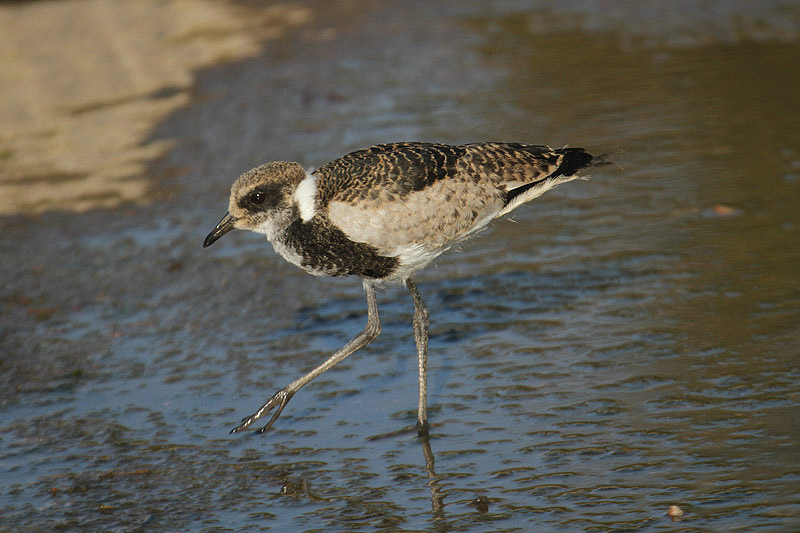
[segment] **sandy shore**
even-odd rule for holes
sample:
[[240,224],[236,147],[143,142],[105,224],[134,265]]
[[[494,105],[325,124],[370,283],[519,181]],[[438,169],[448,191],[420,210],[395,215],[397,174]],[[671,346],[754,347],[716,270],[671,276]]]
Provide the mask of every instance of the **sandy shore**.
[[0,162],[0,214],[39,213],[50,209],[80,211],[98,207],[110,207],[144,198],[150,188],[144,165],[163,153],[170,143],[147,141],[148,134],[163,117],[188,101],[194,70],[224,61],[230,61],[258,54],[262,41],[283,36],[287,29],[306,23],[312,15],[306,8],[279,6],[260,10],[257,17],[231,4],[207,0],[142,0],[135,2],[116,2],[109,0],[68,0],[56,2],[14,3],[0,6]]

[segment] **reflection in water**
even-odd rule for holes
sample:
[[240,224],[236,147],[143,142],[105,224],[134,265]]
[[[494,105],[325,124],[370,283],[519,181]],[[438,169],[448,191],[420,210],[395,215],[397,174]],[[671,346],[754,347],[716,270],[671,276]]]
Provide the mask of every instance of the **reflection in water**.
[[[444,495],[440,486],[440,477],[436,474],[435,467],[435,457],[430,442],[431,438],[429,434],[424,435],[417,435],[422,451],[425,464],[425,470],[427,477],[427,485],[430,493],[431,501],[431,508],[433,512],[432,521],[440,521],[445,518],[444,509],[445,511]],[[394,432],[377,435],[369,437],[368,441],[373,442],[405,435],[414,434],[418,434],[418,427],[415,425]]]
[[429,435],[418,436],[421,445],[425,462],[425,467],[428,478],[428,486],[430,490],[431,498],[431,505],[433,512],[433,520],[440,520],[444,518],[444,496],[439,485],[439,480],[435,471],[435,460],[433,452],[431,448]]
[[291,480],[281,486],[279,493],[280,496],[289,496],[295,498],[299,498],[304,497],[310,501],[319,502],[323,502],[330,501],[330,498],[325,498],[312,491],[311,484],[308,479],[304,478],[300,480]]

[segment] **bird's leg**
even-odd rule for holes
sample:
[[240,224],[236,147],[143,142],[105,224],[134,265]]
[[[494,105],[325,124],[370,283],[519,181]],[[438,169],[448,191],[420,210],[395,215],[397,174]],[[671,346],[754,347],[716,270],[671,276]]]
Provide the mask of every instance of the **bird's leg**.
[[368,320],[364,329],[322,364],[277,392],[260,408],[254,414],[244,418],[239,426],[234,428],[230,433],[236,433],[246,429],[272,409],[277,408],[267,424],[257,431],[262,433],[271,427],[294,394],[310,381],[339,363],[353,353],[367,345],[381,333],[381,326],[378,312],[377,301],[373,282],[365,279],[363,283],[367,301]]
[[429,313],[413,280],[409,278],[406,281],[406,285],[413,299],[415,310],[413,320],[413,326],[418,358],[419,382],[419,400],[417,416],[417,431],[420,436],[428,436],[429,432],[429,426],[427,418],[427,355],[429,332]]

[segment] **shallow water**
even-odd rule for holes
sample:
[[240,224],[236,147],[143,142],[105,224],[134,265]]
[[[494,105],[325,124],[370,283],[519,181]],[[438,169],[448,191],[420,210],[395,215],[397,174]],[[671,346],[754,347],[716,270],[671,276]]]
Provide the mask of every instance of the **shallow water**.
[[[195,73],[186,103],[162,118],[138,144],[171,147],[148,164],[146,195],[111,208],[81,190],[81,212],[44,208],[37,217],[10,207],[0,221],[0,406],[0,530],[348,530],[451,531],[574,530],[791,531],[800,527],[800,385],[800,135],[795,118],[800,115],[800,12],[790,3],[762,1],[735,6],[727,2],[619,2],[610,7],[581,2],[402,3],[303,3],[278,23],[254,4],[234,4],[238,17],[221,25],[263,40],[259,53],[225,58]],[[324,359],[364,326],[367,311],[357,279],[314,279],[279,259],[259,236],[237,232],[204,251],[199,245],[227,207],[227,189],[238,172],[269,159],[296,159],[310,166],[372,143],[405,139],[463,142],[492,139],[568,144],[611,155],[617,165],[595,169],[591,180],[561,186],[450,253],[417,277],[431,315],[429,404],[433,435],[426,445],[411,431],[416,409],[416,363],[411,326],[412,303],[403,288],[389,285],[378,294],[384,332],[378,340],[299,392],[267,435],[227,435],[230,428],[279,388]],[[677,524],[665,515],[671,504],[685,512]],[[489,500],[486,512],[471,503],[481,495]],[[94,163],[87,175],[103,175],[103,164]],[[10,3],[6,15],[28,7]]]

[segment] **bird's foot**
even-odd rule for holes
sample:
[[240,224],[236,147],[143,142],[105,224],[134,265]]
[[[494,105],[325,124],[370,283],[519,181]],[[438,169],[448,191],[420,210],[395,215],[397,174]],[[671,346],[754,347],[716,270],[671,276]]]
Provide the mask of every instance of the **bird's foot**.
[[242,419],[241,423],[230,431],[231,434],[240,432],[246,430],[256,421],[277,406],[277,408],[267,424],[256,431],[258,433],[262,433],[268,430],[278,418],[285,407],[293,396],[295,392],[289,392],[288,387],[278,391],[263,405],[253,414]]

